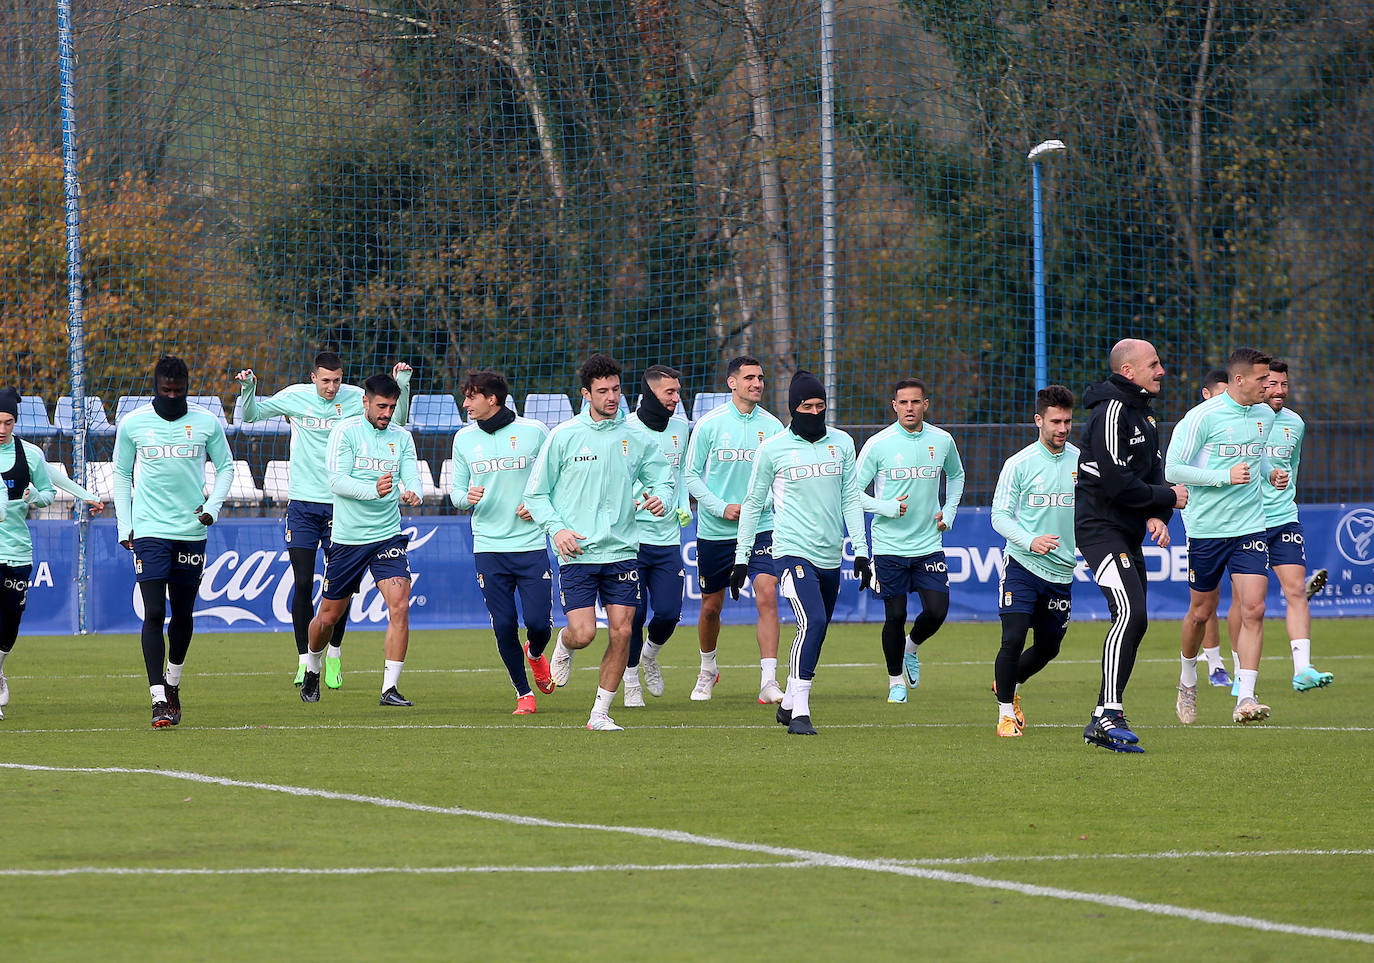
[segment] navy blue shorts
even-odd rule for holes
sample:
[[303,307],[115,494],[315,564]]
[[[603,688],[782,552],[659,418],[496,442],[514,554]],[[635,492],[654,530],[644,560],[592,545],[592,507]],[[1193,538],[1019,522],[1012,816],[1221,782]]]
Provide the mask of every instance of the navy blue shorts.
[[133,539],[133,547],[136,581],[165,580],[170,584],[183,585],[200,585],[205,561],[206,540],[190,541],[146,537]]
[[359,590],[365,572],[370,570],[376,584],[388,578],[411,578],[407,553],[408,538],[404,535],[397,535],[385,540],[359,545],[333,544],[326,557],[322,598],[332,600],[347,599]]
[[307,548],[313,550],[321,546],[326,552],[330,549],[333,517],[333,504],[293,500],[289,500],[287,508],[286,522],[284,540],[289,548]]
[[32,564],[12,566],[0,564],[0,610],[16,615],[22,614],[26,606],[28,589],[32,572]]
[[999,616],[1018,613],[1030,615],[1034,618],[1048,616],[1060,618],[1066,625],[1071,616],[1071,584],[1062,584],[1049,581],[1030,571],[1009,554],[1004,560],[1004,565],[999,585]]
[[912,593],[929,590],[948,594],[947,561],[943,551],[920,557],[910,557],[887,555],[874,556],[873,573],[879,599],[903,598]]
[[[698,539],[696,545],[699,586],[704,596],[722,591],[728,587],[730,572],[734,565],[737,540],[714,540]],[[772,553],[773,531],[757,532],[749,559],[748,572],[750,581],[761,575],[777,576]]]
[[683,606],[683,595],[685,568],[680,545],[657,545],[641,544],[638,551],[637,564],[642,592],[642,597],[639,604],[641,611],[651,604],[654,620],[680,622]]
[[1299,565],[1306,569],[1304,541],[1304,531],[1300,522],[1294,521],[1268,530],[1265,536],[1269,551],[1269,564],[1272,569],[1285,564]]
[[636,559],[610,563],[573,563],[560,565],[560,598],[565,613],[594,606],[599,596],[602,606],[617,605],[636,607],[642,594]]
[[1189,563],[1188,580],[1191,589],[1201,592],[1211,592],[1218,588],[1225,572],[1229,570],[1232,575],[1249,574],[1268,576],[1269,555],[1264,532],[1241,537],[1229,538],[1189,538],[1187,543]]
[[474,552],[474,561],[479,585],[496,634],[517,632],[518,628],[516,597],[518,591],[526,629],[549,627],[552,622],[552,570],[547,552],[541,549],[522,552]]

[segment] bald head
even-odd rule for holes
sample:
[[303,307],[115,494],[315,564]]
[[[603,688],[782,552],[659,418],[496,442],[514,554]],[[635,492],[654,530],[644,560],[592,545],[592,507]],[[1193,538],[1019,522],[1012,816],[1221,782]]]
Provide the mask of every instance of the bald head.
[[1115,344],[1109,355],[1109,366],[1111,371],[1139,386],[1151,395],[1158,394],[1163,376],[1165,372],[1154,347],[1150,342],[1138,339],[1123,339]]

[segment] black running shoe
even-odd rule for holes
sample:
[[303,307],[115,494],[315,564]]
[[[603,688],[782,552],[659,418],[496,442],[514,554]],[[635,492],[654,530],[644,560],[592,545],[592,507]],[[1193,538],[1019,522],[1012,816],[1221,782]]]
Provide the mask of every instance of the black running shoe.
[[797,735],[816,735],[817,731],[811,722],[809,715],[792,716],[788,728],[787,733]]
[[165,691],[167,696],[168,714],[173,726],[178,725],[181,720],[181,705],[179,697],[179,685],[165,685]]
[[784,725],[789,725],[792,720],[792,715],[791,710],[786,709],[779,705],[775,716],[777,724]]
[[1086,744],[1098,746],[1115,752],[1128,753],[1144,753],[1144,748],[1139,746],[1135,734],[1130,730],[1123,714],[1109,710],[1101,716],[1091,717],[1083,733]]
[[398,691],[397,687],[393,686],[381,694],[379,701],[379,706],[394,707],[408,707],[413,706],[413,702],[404,698]]
[[304,677],[300,690],[300,697],[303,702],[314,703],[320,701],[320,673],[307,671]]
[[152,704],[152,715],[151,724],[153,728],[157,729],[170,727],[175,724],[172,718],[169,706],[166,701],[159,701]]

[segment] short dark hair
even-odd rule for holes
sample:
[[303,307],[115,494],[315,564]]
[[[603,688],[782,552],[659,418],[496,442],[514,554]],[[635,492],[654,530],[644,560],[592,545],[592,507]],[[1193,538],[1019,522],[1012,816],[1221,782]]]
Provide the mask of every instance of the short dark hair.
[[898,381],[894,387],[893,392],[894,398],[902,390],[908,388],[914,388],[918,389],[922,392],[923,398],[928,396],[926,385],[922,380],[912,377],[907,377]]
[[1275,359],[1271,359],[1269,363],[1269,371],[1276,373],[1289,374],[1289,366],[1287,362]]
[[341,371],[343,368],[343,362],[339,354],[333,351],[326,350],[318,353],[314,356],[312,371],[322,369],[334,371],[335,370]]
[[726,376],[727,378],[734,376],[743,366],[757,366],[762,368],[762,364],[757,358],[747,355],[741,355],[732,359],[727,366]]
[[154,384],[160,379],[171,381],[189,381],[189,373],[187,365],[181,358],[164,354],[157,362],[154,369]]
[[391,398],[400,398],[400,388],[396,380],[390,374],[377,374],[366,379],[363,386],[365,394],[372,397]]
[[1062,385],[1051,385],[1037,392],[1036,401],[1036,414],[1043,416],[1047,409],[1052,407],[1070,409],[1075,408],[1075,398],[1071,390]]
[[509,386],[503,374],[493,369],[469,369],[460,390],[464,396],[472,395],[491,396],[495,397],[498,404],[504,405],[509,394]]
[[1222,368],[1212,368],[1203,377],[1202,385],[1206,388],[1219,383],[1223,384],[1229,382],[1229,376],[1227,371]]
[[603,353],[598,353],[591,356],[580,366],[578,374],[580,383],[583,388],[590,389],[593,380],[611,377],[620,377],[623,373],[623,367],[611,357]]
[[1267,365],[1272,361],[1271,357],[1258,349],[1247,347],[1242,347],[1234,350],[1227,360],[1226,366],[1228,374],[1228,380],[1245,369],[1258,365]]
[[682,376],[678,370],[668,366],[660,364],[655,364],[646,369],[644,378],[653,384],[666,379],[681,380]]

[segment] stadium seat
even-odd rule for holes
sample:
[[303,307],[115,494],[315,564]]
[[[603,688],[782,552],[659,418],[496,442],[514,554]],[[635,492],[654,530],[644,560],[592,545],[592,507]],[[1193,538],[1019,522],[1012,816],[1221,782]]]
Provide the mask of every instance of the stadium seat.
[[455,431],[463,426],[462,415],[452,395],[446,394],[423,394],[412,397],[410,405],[407,428],[413,431],[438,433]]
[[435,481],[428,461],[420,458],[417,462],[417,467],[421,483],[421,495],[425,498],[437,497],[440,493]]
[[272,460],[267,463],[264,478],[264,492],[267,498],[275,502],[286,503],[289,499],[289,462],[285,460]]
[[222,399],[217,396],[188,396],[188,404],[196,404],[204,408],[217,417],[227,434],[232,434],[236,429],[227,419]]
[[[263,491],[257,488],[248,461],[233,461],[234,477],[225,499],[226,503],[245,505],[254,505],[260,503],[264,497]],[[205,462],[204,476],[205,480],[204,492],[207,496],[213,488],[217,477],[217,470],[212,462]]]
[[[109,422],[102,401],[99,397],[86,396],[85,403],[88,436],[108,436],[115,434],[115,427]],[[65,395],[59,398],[54,415],[54,419],[56,430],[65,435],[74,434],[74,411],[72,397]]]
[[573,410],[569,398],[563,394],[549,394],[531,393],[526,396],[524,403],[524,417],[540,421],[550,428],[573,417]]
[[691,421],[695,422],[712,410],[729,401],[732,395],[728,392],[704,392],[696,395],[693,401],[691,412]]
[[113,499],[113,463],[108,461],[90,461],[86,463],[87,473],[87,483],[85,487],[102,500],[109,501]]
[[440,474],[438,485],[439,492],[441,496],[446,498],[451,492],[454,472],[454,465],[452,457],[443,461]]
[[118,397],[116,408],[115,426],[116,425],[130,412],[143,405],[151,403],[151,396],[130,396],[126,395]]
[[290,423],[286,416],[276,415],[264,420],[248,423],[243,422],[241,406],[236,401],[231,424],[234,429],[240,433],[252,435],[285,435],[290,433],[291,429]]
[[56,434],[56,430],[49,420],[44,399],[39,396],[21,398],[17,416],[16,431],[20,437],[31,440],[48,439]]

